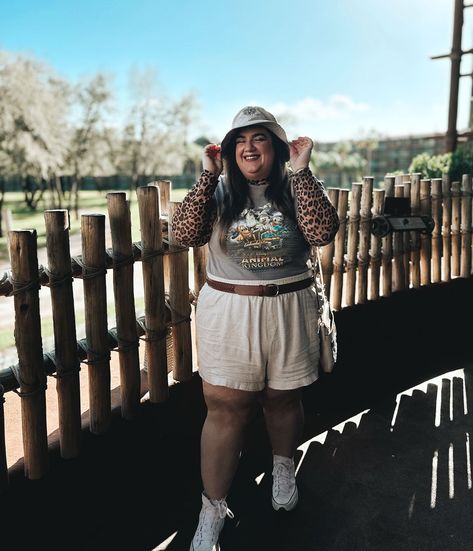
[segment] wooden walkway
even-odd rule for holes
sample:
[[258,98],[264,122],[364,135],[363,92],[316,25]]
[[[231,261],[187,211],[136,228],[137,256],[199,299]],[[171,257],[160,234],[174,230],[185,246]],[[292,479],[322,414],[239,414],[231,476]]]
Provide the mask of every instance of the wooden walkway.
[[[271,456],[260,412],[256,412],[228,502],[236,517],[227,520],[221,539],[222,551],[250,550],[293,551],[464,551],[473,549],[473,498],[471,465],[473,424],[473,351],[471,347],[471,322],[462,324],[460,315],[471,317],[473,283],[471,278],[399,294],[387,299],[337,312],[341,356],[335,373],[321,377],[304,395],[306,415],[305,436],[297,458],[300,502],[294,513],[274,513],[270,504]],[[86,451],[78,460],[64,461],[55,456],[51,474],[39,482],[26,481],[21,474],[12,477],[12,488],[2,504],[2,549],[15,551],[34,548],[78,550],[156,550],[187,551],[200,508],[199,433],[205,412],[200,391],[200,381],[197,375],[191,382],[173,387],[169,403],[160,406],[144,403],[141,418],[129,423],[116,416],[110,434],[99,437],[84,432]]]

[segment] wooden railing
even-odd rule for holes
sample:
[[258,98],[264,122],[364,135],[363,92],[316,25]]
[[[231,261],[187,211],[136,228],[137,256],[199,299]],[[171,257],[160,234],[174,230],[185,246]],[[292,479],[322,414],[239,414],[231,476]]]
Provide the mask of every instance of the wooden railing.
[[[21,405],[25,476],[31,480],[43,477],[48,467],[45,390],[47,375],[53,375],[57,382],[60,451],[63,458],[73,458],[80,454],[81,423],[79,365],[84,362],[88,367],[90,431],[96,434],[106,433],[111,423],[110,350],[117,350],[119,358],[122,417],[132,420],[140,408],[140,339],[144,342],[150,402],[164,402],[168,396],[168,373],[177,381],[190,381],[193,368],[190,316],[195,299],[205,280],[206,246],[193,249],[194,292],[190,291],[188,250],[177,243],[168,224],[177,205],[170,201],[170,181],[162,181],[137,189],[141,242],[132,243],[129,205],[124,192],[109,193],[107,197],[112,249],[105,248],[105,214],[83,214],[81,221],[82,255],[70,257],[68,212],[64,210],[45,211],[48,267],[38,266],[36,230],[9,231],[11,268],[0,280],[0,296],[13,296],[15,308],[15,337],[19,363],[0,371],[0,398],[7,392],[16,391],[21,398]],[[353,183],[351,189],[329,189],[328,193],[339,214],[341,226],[333,242],[322,249],[322,263],[326,285],[334,310],[389,296],[392,292],[448,281],[453,277],[470,277],[472,272],[472,182],[470,174],[463,176],[462,183],[439,179],[423,179],[417,174],[385,178],[384,189],[373,189],[373,178],[367,177],[360,183]],[[403,232],[377,237],[371,233],[371,218],[382,212],[385,196],[410,197],[413,214],[431,215],[435,222],[433,233]],[[39,287],[49,285],[53,314],[55,349],[45,355],[42,348]],[[86,339],[77,341],[73,289],[73,278],[83,278]],[[145,309],[145,315],[137,320],[133,284],[134,264],[141,260]],[[0,492],[8,485],[3,404],[0,405]],[[116,327],[109,329],[106,299],[106,272],[112,268]]]

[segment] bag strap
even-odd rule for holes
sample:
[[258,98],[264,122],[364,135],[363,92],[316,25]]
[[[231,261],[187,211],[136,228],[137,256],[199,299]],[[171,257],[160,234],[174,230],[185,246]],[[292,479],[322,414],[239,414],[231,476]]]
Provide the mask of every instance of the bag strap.
[[[319,318],[319,323],[324,323],[330,333],[333,330],[334,322],[333,312],[330,306],[330,303],[326,294],[321,261],[320,248],[316,246],[312,246],[310,255],[316,290],[316,296],[318,304]],[[324,314],[328,315],[329,321],[329,325],[323,321]]]

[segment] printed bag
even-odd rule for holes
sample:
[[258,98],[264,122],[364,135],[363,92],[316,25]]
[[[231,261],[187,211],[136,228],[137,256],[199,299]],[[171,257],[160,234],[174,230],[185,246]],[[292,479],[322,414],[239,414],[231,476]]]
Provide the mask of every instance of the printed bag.
[[320,347],[319,367],[326,373],[332,373],[334,366],[337,359],[337,335],[334,317],[329,301],[326,295],[320,258],[320,253],[318,247],[312,247],[311,256],[311,260],[315,283],[316,296],[318,304],[318,324]]

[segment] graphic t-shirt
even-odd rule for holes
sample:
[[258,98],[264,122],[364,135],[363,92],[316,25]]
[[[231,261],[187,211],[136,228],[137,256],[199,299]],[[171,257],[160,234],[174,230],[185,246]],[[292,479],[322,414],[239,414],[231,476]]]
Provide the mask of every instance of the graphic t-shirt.
[[[209,243],[209,261],[208,270],[209,274],[227,279],[248,280],[272,280],[305,273],[308,268],[307,264],[309,247],[296,222],[285,216],[268,200],[265,194],[268,184],[258,185],[249,184],[251,202],[231,225],[225,237],[225,250],[220,246],[219,231],[214,231]],[[215,195],[218,213],[223,203],[224,189],[224,181],[220,180]]]

